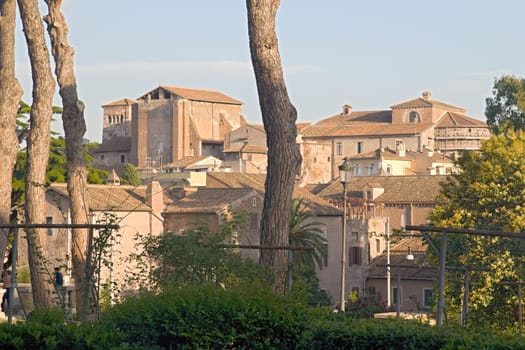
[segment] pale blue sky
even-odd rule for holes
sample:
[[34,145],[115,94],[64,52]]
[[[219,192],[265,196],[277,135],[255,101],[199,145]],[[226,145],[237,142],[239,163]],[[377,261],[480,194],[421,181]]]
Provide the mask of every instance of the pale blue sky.
[[[340,112],[343,104],[351,104],[355,110],[388,109],[391,105],[419,96],[423,90],[431,91],[434,99],[466,108],[469,116],[484,120],[485,97],[490,97],[494,78],[506,74],[525,77],[524,13],[525,0],[443,0],[439,1],[391,0],[362,1],[342,0],[282,0],[278,16],[279,45],[289,94],[302,122],[313,122]],[[66,0],[63,7],[70,29],[70,42],[76,51],[75,62],[80,98],[86,103],[87,137],[95,141],[101,141],[102,104],[125,97],[135,98],[161,84],[217,90],[244,102],[244,114],[249,122],[262,124],[249,52],[245,0],[159,0],[146,2],[135,0]],[[25,91],[24,97],[29,103],[31,91],[25,42],[19,41],[17,48],[17,72]]]

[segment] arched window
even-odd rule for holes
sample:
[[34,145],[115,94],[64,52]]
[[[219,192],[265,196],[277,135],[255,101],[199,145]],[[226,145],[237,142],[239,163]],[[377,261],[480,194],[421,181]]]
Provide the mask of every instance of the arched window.
[[421,122],[421,120],[420,115],[416,112],[415,111],[411,111],[409,114],[409,123],[417,123]]

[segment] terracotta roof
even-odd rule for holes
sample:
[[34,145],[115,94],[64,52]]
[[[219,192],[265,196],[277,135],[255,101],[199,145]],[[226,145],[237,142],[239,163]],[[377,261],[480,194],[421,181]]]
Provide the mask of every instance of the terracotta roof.
[[202,156],[189,156],[168,164],[164,164],[163,167],[167,169],[174,168],[185,168],[208,157],[209,156],[204,156],[200,155]]
[[201,188],[197,191],[192,193],[187,196],[169,205],[166,209],[166,213],[217,213],[227,208],[234,202],[253,195],[259,195],[258,192],[250,188]]
[[[413,175],[409,176],[359,176],[353,177],[347,186],[349,192],[353,192],[355,196],[362,196],[362,192],[365,186],[369,183],[376,183],[381,185],[384,189],[384,193],[374,200],[374,202],[385,203],[434,203],[441,189],[441,183],[445,181],[447,177],[443,175]],[[324,198],[341,198],[343,189],[342,185],[337,177],[324,189],[318,195]]]
[[267,151],[267,147],[263,146],[246,144],[247,145],[242,145],[234,146],[223,151],[223,153],[238,153],[240,152],[245,153],[251,153],[266,154],[268,150]]
[[220,92],[212,90],[195,89],[178,87],[174,86],[165,85],[161,85],[158,87],[168,91],[176,95],[189,100],[224,103],[240,105],[243,103],[240,101],[232,98]]
[[436,107],[447,110],[451,110],[463,113],[465,113],[466,109],[452,105],[435,100],[428,100],[420,97],[418,98],[407,101],[391,106],[392,109],[401,108],[407,108]]
[[127,98],[123,98],[125,99],[121,99],[103,104],[102,107],[118,106],[127,105],[131,105],[137,103],[135,100]]
[[305,122],[301,123],[296,123],[297,130],[300,131],[311,125],[311,123]]
[[[438,273],[438,269],[425,267],[424,261],[427,254],[427,246],[421,237],[413,237],[409,238],[405,238],[391,246],[390,255],[391,272],[392,280],[399,272],[403,279],[412,279],[433,280],[437,278]],[[371,279],[386,278],[386,274],[387,256],[385,251],[374,259],[369,265],[368,276],[367,278]],[[405,259],[408,252],[409,246],[414,258],[413,262]]]
[[[265,184],[266,174],[250,174],[238,173],[216,172],[207,172],[207,187],[214,186],[218,187],[223,186],[229,188],[251,188],[256,190],[263,195],[265,191]],[[327,201],[303,188],[295,186],[293,194],[293,199],[302,199],[311,211],[317,215],[334,216],[341,216],[341,211]]]
[[93,153],[118,152],[129,152],[131,149],[131,136],[115,136],[108,140],[106,140],[94,149]]
[[446,127],[483,127],[488,128],[488,125],[484,122],[461,114],[450,112],[446,112],[437,123],[437,127],[443,128]]
[[[100,211],[151,211],[151,207],[146,204],[145,201],[146,186],[137,186],[139,187],[120,185],[121,186],[103,185],[87,185],[87,202],[89,210]],[[68,198],[67,185],[65,184],[54,183],[50,185],[49,190],[57,193],[64,197]]]
[[322,127],[318,128],[313,126],[304,131],[304,136],[311,137],[344,137],[370,135],[403,135],[418,134],[428,129],[433,128],[433,123],[396,124],[376,123],[364,123],[362,124],[351,124],[341,125],[334,127]]

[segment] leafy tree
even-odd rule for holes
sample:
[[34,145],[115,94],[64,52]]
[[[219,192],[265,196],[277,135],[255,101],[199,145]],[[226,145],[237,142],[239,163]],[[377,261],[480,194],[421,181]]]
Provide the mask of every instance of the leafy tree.
[[[65,151],[65,140],[61,137],[56,138],[52,136],[50,143],[50,153],[46,173],[46,185],[53,182],[64,183],[67,181],[67,175]],[[21,149],[18,153],[17,159],[14,170],[13,175],[12,206],[20,205],[24,201],[25,195],[25,172],[27,157],[27,153],[25,149]],[[89,154],[89,150],[97,145],[93,143],[84,144],[84,156],[88,165],[88,183],[93,184],[103,184],[109,175],[107,172],[90,166],[94,161],[94,158]]]
[[120,179],[122,184],[125,184],[135,186],[139,186],[141,183],[141,179],[139,174],[136,168],[133,164],[129,163],[127,163],[124,167],[122,176]]
[[[465,153],[458,161],[462,172],[450,176],[444,184],[436,206],[431,215],[431,222],[437,226],[476,229],[485,229],[521,232],[525,229],[525,145],[525,131],[509,129],[506,134],[494,135],[482,145],[480,152]],[[500,326],[513,324],[515,297],[511,291],[498,283],[505,281],[517,281],[525,277],[521,272],[525,250],[525,245],[516,239],[457,234],[450,237],[448,246],[447,265],[465,266],[474,270],[470,272],[471,288],[469,308],[471,312],[470,320]],[[447,283],[447,308],[451,313],[458,312],[461,302],[462,275],[455,275],[450,271]]]
[[493,91],[493,97],[486,98],[486,107],[485,114],[487,118],[487,123],[494,133],[500,133],[510,128],[525,130],[525,79],[507,75],[505,75],[500,78],[495,80]]
[[[133,289],[140,288],[159,290],[163,290],[169,287],[186,287],[192,285],[216,284],[227,288],[242,286],[248,284],[253,285],[259,283],[262,287],[268,284],[262,269],[254,262],[241,256],[238,252],[230,248],[224,248],[225,244],[231,242],[232,233],[237,230],[242,223],[242,218],[234,214],[231,220],[224,220],[217,232],[211,232],[206,225],[200,224],[179,234],[170,232],[159,236],[137,236],[139,253],[130,255],[130,261],[138,266],[140,273],[129,273],[128,283]],[[150,262],[155,262],[151,267]]]
[[293,247],[303,247],[312,248],[312,250],[298,250],[293,252],[293,263],[297,268],[315,269],[315,265],[322,269],[324,259],[327,253],[326,240],[322,235],[321,223],[313,221],[314,215],[304,204],[302,200],[294,199],[292,203],[290,221],[290,231],[289,244]]
[[313,221],[314,215],[304,204],[302,200],[294,199],[292,202],[290,221],[290,230],[289,245],[292,247],[301,247],[312,248],[312,250],[296,250],[292,252],[292,258],[293,262],[292,275],[293,282],[292,289],[292,293],[297,294],[297,289],[303,290],[305,302],[311,305],[330,305],[330,300],[328,294],[320,289],[319,281],[316,272],[316,266],[322,270],[324,260],[327,254],[327,241],[322,235],[321,223]]

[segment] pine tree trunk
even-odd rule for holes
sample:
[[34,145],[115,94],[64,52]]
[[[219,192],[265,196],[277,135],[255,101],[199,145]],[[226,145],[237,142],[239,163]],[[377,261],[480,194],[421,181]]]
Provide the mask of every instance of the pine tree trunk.
[[[0,111],[0,166],[2,170],[0,174],[0,224],[10,224],[12,183],[12,178],[14,166],[16,162],[18,147],[18,140],[16,130],[16,118],[18,106],[23,92],[21,87],[18,81],[15,77],[15,57],[14,50],[15,44],[16,0],[0,0]],[[4,230],[0,232],[0,256],[2,260],[5,255],[8,233]]]
[[[267,176],[265,186],[265,197],[261,223],[261,246],[288,246],[289,236],[289,223],[291,207],[291,200],[295,178],[300,168],[301,158],[299,147],[296,142],[297,131],[295,123],[297,113],[288,96],[283,74],[275,28],[276,13],[280,3],[278,0],[247,0],[248,24],[251,56],[254,69],[263,121],[267,136],[268,156]],[[278,269],[284,277],[288,254],[286,250],[261,250],[261,262]],[[280,287],[284,286],[284,278],[279,278]]]
[[[50,139],[50,126],[52,115],[52,102],[55,90],[55,82],[52,76],[48,49],[45,40],[45,33],[38,6],[37,0],[18,0],[19,7],[25,36],[28,48],[31,65],[33,85],[33,99],[30,117],[30,128],[27,140],[27,159],[25,189],[26,193],[25,209],[26,223],[41,224],[45,223],[45,181],[46,169],[49,157]],[[52,279],[50,279],[52,268],[46,260],[43,251],[40,237],[44,235],[45,231],[41,229],[35,229],[27,231],[28,246],[28,254],[34,303],[37,308],[50,306],[51,301]]]
[[[88,210],[85,199],[87,176],[83,147],[83,140],[86,129],[84,114],[84,105],[78,98],[77,88],[73,62],[74,50],[68,43],[68,28],[64,15],[60,12],[61,0],[46,0],[48,8],[48,15],[44,18],[46,22],[56,67],[55,71],[60,89],[59,91],[62,98],[63,108],[62,118],[65,138],[68,181],[67,185],[70,201],[72,224],[88,224]],[[88,233],[86,229],[73,229],[73,273],[75,285],[78,315],[80,319],[89,319],[91,299],[90,286],[86,271],[86,258]]]

